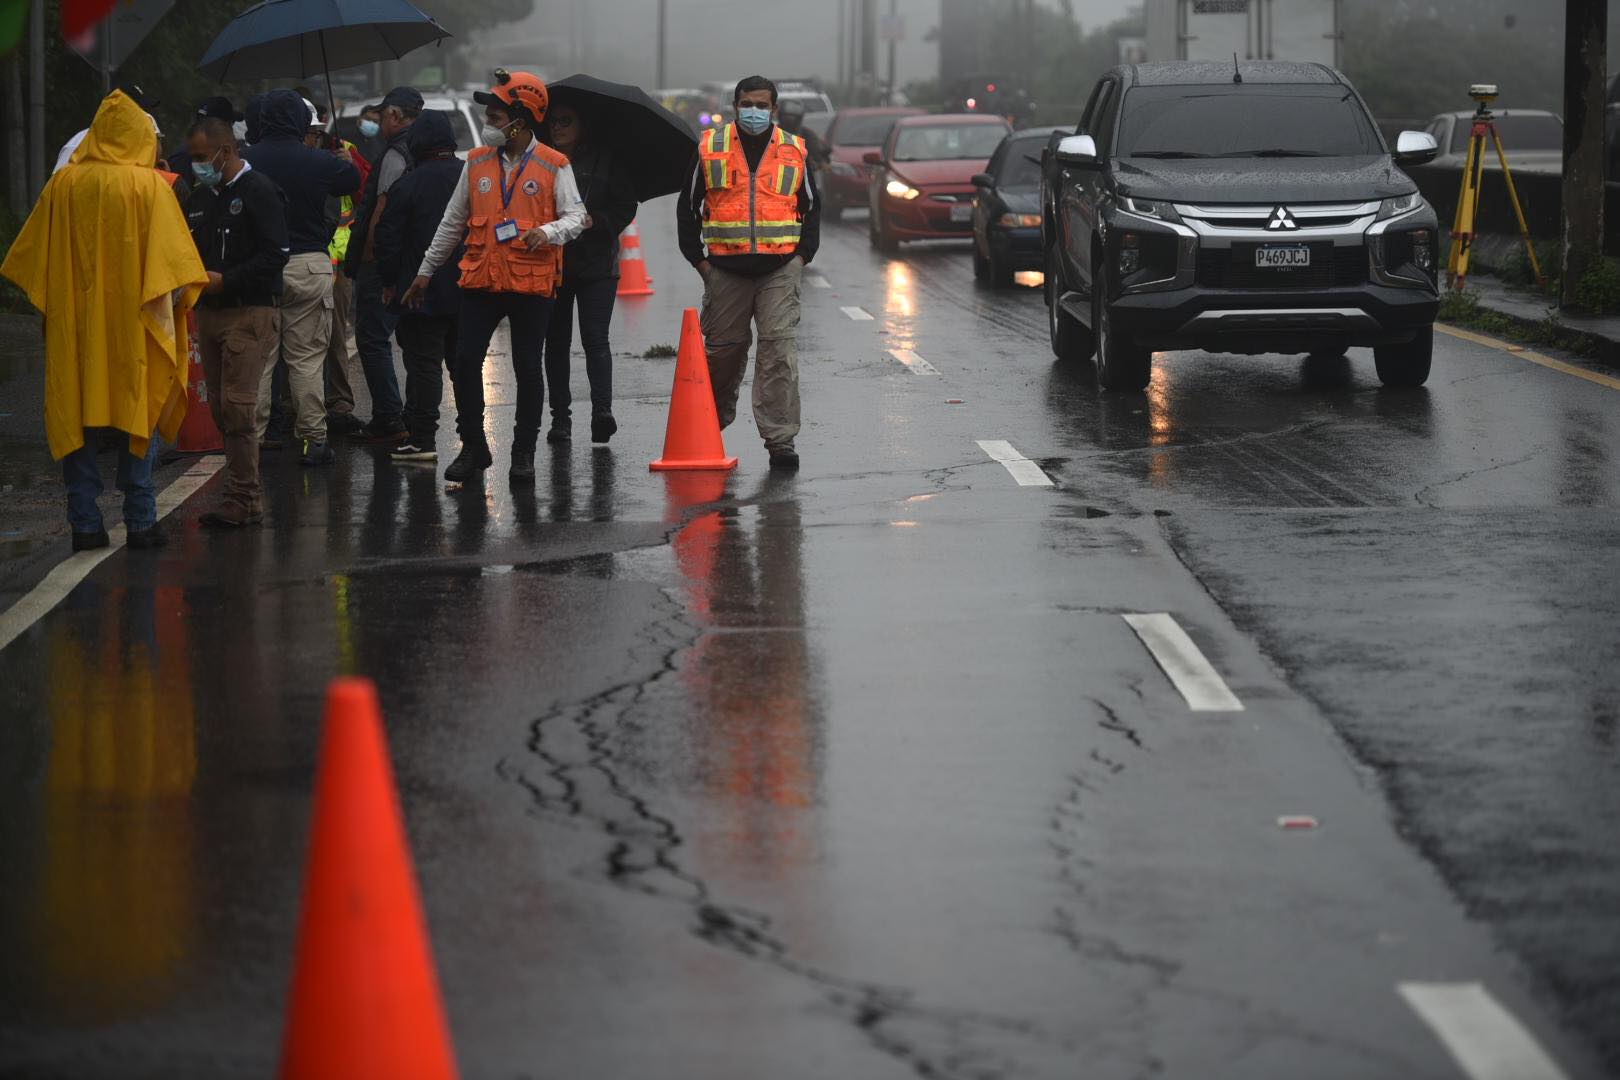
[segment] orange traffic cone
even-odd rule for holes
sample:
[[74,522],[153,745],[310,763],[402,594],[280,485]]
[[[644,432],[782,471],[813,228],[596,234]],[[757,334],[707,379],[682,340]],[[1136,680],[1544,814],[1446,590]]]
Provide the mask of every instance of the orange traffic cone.
[[177,436],[176,450],[191,453],[218,451],[223,449],[223,439],[213,419],[209,405],[207,386],[201,363],[196,311],[187,311],[188,344],[187,389],[187,409]]
[[639,239],[639,228],[633,220],[621,234],[619,260],[620,275],[617,296],[649,296],[654,294],[650,277],[647,272]]
[[737,457],[726,457],[713,394],[697,309],[686,308],[684,314],[663,456],[649,465],[653,471],[687,470],[729,470],[737,466]]
[[316,781],[312,836],[280,1071],[283,1080],[302,1080],[309,1077],[455,1079],[457,1072],[383,732],[375,687],[368,679],[336,679],[329,688],[324,733]]

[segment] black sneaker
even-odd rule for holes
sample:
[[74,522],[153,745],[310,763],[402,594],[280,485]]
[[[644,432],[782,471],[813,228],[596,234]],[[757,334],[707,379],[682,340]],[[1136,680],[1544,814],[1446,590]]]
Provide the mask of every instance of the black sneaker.
[[363,431],[365,425],[351,413],[328,413],[327,418],[327,428],[329,435],[348,435]]
[[535,478],[534,449],[523,450],[514,448],[512,455],[509,473],[509,479],[516,482],[532,482]]
[[411,439],[389,451],[390,459],[396,462],[427,463],[435,463],[437,459],[436,448],[433,444]]
[[769,468],[774,471],[785,471],[789,472],[798,471],[800,464],[800,459],[796,452],[791,449],[770,450],[769,459]]
[[368,441],[382,443],[400,442],[408,438],[409,432],[402,420],[398,418],[386,419],[374,418],[361,429],[361,437]]
[[465,445],[443,475],[447,481],[454,483],[464,483],[472,479],[474,475],[492,466],[493,459],[487,444]]
[[610,412],[593,413],[591,420],[592,441],[596,443],[606,443],[617,430],[617,422]]
[[162,547],[167,543],[167,537],[159,524],[155,523],[146,529],[128,531],[126,538],[127,546],[132,549],[148,549]]
[[547,443],[558,444],[571,441],[572,430],[571,425],[571,419],[554,419],[546,437]]
[[319,440],[303,439],[300,465],[311,467],[330,465],[335,464],[335,455],[325,440]]
[[95,532],[84,533],[72,532],[72,551],[77,552],[104,548],[110,546],[110,538],[106,530],[102,529]]

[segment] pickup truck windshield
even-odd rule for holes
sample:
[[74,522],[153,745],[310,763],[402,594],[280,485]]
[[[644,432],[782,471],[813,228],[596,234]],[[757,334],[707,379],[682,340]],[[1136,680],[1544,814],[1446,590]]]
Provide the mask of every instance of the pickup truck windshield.
[[1288,84],[1137,86],[1126,94],[1115,157],[1207,158],[1353,156],[1384,153],[1377,134],[1359,101],[1344,86]]

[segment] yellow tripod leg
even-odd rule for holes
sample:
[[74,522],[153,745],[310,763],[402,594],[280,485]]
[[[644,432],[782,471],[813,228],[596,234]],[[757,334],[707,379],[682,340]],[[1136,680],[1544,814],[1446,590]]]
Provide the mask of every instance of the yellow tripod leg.
[[1495,148],[1502,170],[1510,199],[1531,266],[1539,287],[1545,290],[1546,280],[1539,265],[1527,224],[1498,131],[1493,123],[1490,129]]
[[1476,130],[1471,132],[1452,234],[1448,263],[1449,284],[1453,290],[1462,291],[1467,274],[1480,193],[1480,173],[1484,149],[1481,134]]

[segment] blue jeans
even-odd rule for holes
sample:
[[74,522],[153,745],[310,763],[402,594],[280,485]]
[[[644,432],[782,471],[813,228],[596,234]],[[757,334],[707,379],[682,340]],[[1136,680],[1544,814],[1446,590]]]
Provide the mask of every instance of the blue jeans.
[[372,421],[399,421],[403,411],[391,339],[400,317],[383,302],[383,285],[376,263],[362,264],[354,283],[354,309],[356,344],[364,377],[372,400]]
[[[97,533],[104,529],[104,521],[96,501],[105,488],[97,459],[97,450],[102,435],[112,429],[85,428],[85,444],[62,459],[63,476],[68,492],[68,517],[73,533]],[[117,432],[120,441],[116,485],[124,493],[123,512],[128,531],[138,531],[150,528],[156,523],[155,488],[152,481],[152,471],[158,443],[156,436],[150,440],[146,456],[138,459],[128,450],[128,435]]]
[[551,394],[551,413],[556,418],[571,417],[570,358],[575,305],[577,301],[579,325],[593,413],[610,413],[612,404],[612,358],[609,329],[616,300],[618,278],[609,277],[570,284],[567,280],[558,290],[547,336],[545,370]]

